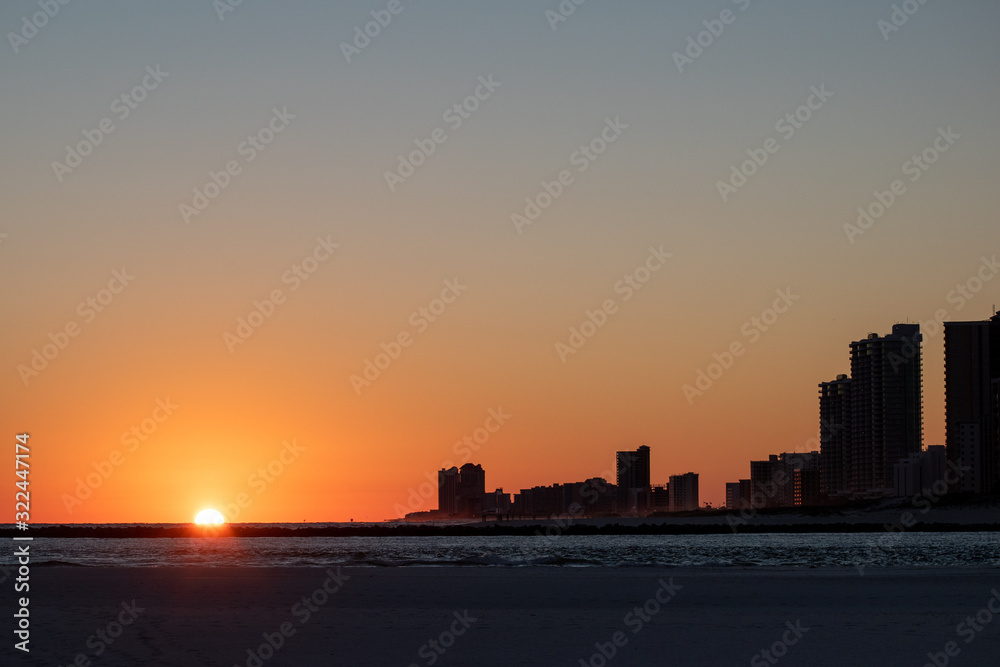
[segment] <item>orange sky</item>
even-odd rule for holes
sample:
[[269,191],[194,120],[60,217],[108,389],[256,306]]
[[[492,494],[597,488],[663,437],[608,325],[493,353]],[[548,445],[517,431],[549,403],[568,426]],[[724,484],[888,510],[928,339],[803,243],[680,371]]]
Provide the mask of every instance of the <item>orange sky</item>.
[[[919,15],[886,41],[878,29],[882,8],[755,4],[691,65],[679,72],[672,55],[714,15],[697,4],[585,5],[554,31],[539,8],[520,3],[413,6],[349,63],[338,45],[368,19],[368,8],[348,5],[281,8],[247,3],[221,21],[211,12],[162,2],[131,13],[77,5],[1,63],[4,215],[0,225],[0,307],[6,315],[0,355],[0,424],[6,434],[30,431],[33,522],[184,522],[209,505],[240,521],[340,521],[393,519],[399,507],[434,509],[420,488],[497,409],[511,416],[469,458],[485,467],[489,489],[577,481],[612,470],[615,450],[651,446],[653,483],[690,470],[701,474],[701,501],[723,502],[725,482],[748,476],[748,460],[801,448],[818,430],[817,384],[849,371],[849,342],[908,320],[989,318],[1000,281],[986,281],[975,295],[955,296],[996,252],[999,56],[995,2],[922,5]],[[943,443],[942,337],[924,333],[925,444]],[[737,342],[744,352],[704,394],[687,401],[683,388]],[[904,189],[861,236],[844,230],[898,181]],[[115,125],[70,171],[55,168],[106,119]],[[752,323],[774,305],[780,290],[796,298],[765,330]],[[723,200],[719,187],[737,168],[754,173]],[[574,354],[572,331],[590,319],[602,323]],[[19,9],[3,7],[0,25],[20,25]],[[817,110],[813,90],[824,86],[833,94]],[[778,145],[758,168],[745,162]],[[914,173],[913,156],[935,159]],[[414,170],[399,167],[419,149]],[[943,151],[942,132],[958,135]]]

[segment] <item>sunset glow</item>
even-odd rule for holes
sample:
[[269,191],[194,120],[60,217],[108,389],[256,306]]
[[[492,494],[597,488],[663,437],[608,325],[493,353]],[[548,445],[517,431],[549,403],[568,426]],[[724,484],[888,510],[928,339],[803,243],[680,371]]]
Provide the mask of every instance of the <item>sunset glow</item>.
[[195,523],[199,525],[220,525],[225,523],[225,518],[220,512],[214,509],[209,508],[200,511],[195,518]]

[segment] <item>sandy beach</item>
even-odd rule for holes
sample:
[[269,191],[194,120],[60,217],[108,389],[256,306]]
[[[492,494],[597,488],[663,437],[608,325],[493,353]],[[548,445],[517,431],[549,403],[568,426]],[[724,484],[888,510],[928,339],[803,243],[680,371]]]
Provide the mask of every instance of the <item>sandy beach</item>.
[[31,586],[32,652],[8,664],[57,665],[402,665],[770,665],[925,665],[933,652],[957,665],[992,665],[1000,651],[1000,612],[1000,593],[1000,570],[869,570],[861,577],[856,569],[540,568],[114,568],[48,567],[33,569]]

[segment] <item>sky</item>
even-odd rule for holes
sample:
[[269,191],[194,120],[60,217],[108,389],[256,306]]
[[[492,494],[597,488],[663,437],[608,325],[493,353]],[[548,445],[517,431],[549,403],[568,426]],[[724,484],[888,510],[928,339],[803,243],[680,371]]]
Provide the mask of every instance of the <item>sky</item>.
[[412,2],[119,1],[52,3],[11,0],[0,5],[0,193],[0,307],[5,315],[0,354],[0,423],[6,438],[30,432],[32,522],[186,522],[202,507],[219,507],[231,521],[378,521],[438,505],[428,480],[445,464],[482,463],[490,491],[613,476],[614,451],[650,445],[653,484],[689,471],[700,473],[701,502],[723,503],[725,482],[748,477],[750,459],[816,448],[819,383],[849,372],[849,343],[902,322],[924,322],[924,444],[943,444],[943,339],[934,320],[986,320],[1000,298],[996,250],[1000,5],[989,0],[811,3],[771,0],[647,2]]

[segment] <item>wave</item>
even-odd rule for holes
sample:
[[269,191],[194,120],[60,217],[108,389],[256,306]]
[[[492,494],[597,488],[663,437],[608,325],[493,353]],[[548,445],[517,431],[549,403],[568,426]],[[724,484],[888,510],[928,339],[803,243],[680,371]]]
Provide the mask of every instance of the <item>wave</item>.
[[[990,533],[911,533],[895,536],[887,545],[867,534],[791,535],[787,534],[704,536],[561,536],[557,539],[505,536],[458,537],[246,538],[224,539],[47,539],[42,544],[45,560],[32,561],[34,566],[165,567],[289,567],[432,568],[436,567],[553,568],[658,568],[854,567],[858,565],[898,567],[1000,567],[1000,532]],[[0,541],[0,561],[9,561],[11,553]]]
[[541,566],[564,567],[606,567],[612,564],[593,559],[553,555],[524,558],[506,558],[501,556],[485,555],[467,555],[459,557],[413,558],[403,558],[391,559],[375,557],[349,558],[335,564],[348,567],[536,567]]
[[85,564],[77,562],[58,560],[44,560],[40,561],[31,561],[31,567],[88,567]]

